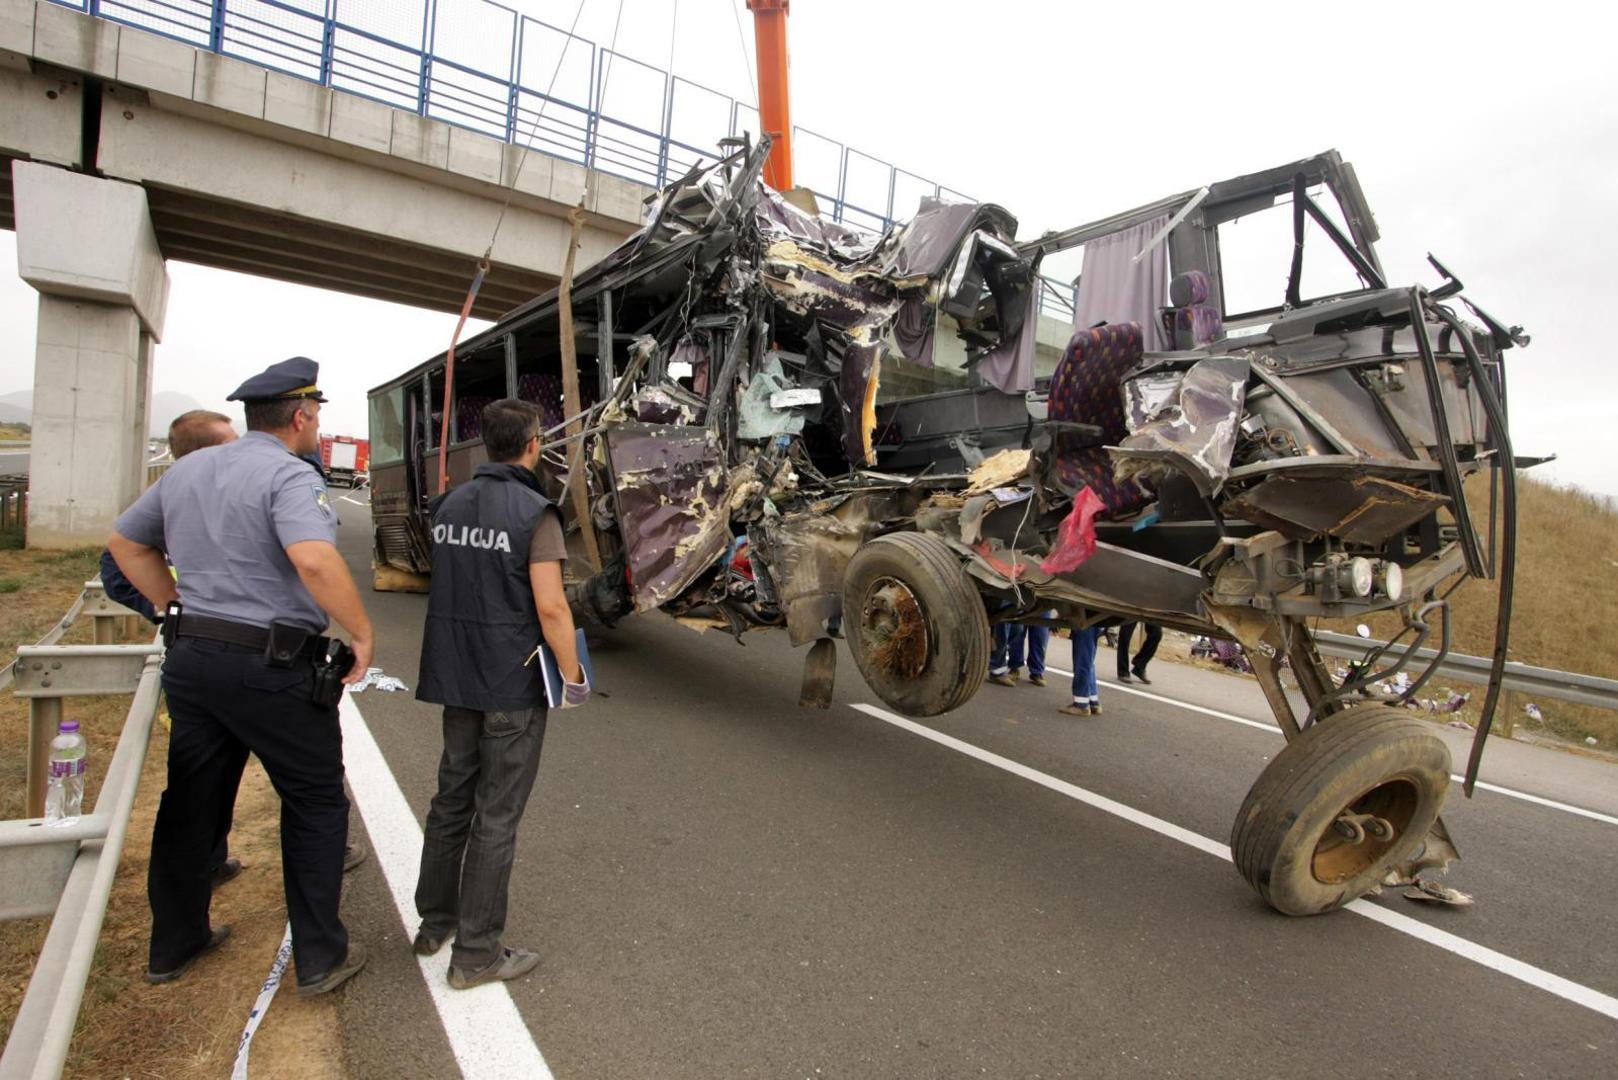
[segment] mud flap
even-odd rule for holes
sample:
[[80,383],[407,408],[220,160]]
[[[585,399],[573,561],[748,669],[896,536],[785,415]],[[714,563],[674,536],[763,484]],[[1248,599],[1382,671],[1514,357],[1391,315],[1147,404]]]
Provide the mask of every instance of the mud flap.
[[835,642],[830,638],[819,638],[810,648],[805,659],[799,703],[800,707],[830,709],[834,687],[836,660]]

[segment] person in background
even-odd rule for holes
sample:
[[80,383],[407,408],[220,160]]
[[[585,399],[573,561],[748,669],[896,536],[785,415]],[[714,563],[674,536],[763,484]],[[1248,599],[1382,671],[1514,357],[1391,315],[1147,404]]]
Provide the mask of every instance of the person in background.
[[1102,711],[1099,697],[1095,666],[1097,643],[1101,631],[1098,626],[1075,628],[1072,633],[1072,662],[1073,666],[1072,701],[1058,711],[1064,714],[1076,716],[1089,715],[1100,715]]
[[[336,542],[336,526],[324,486],[296,456],[317,447],[321,396],[316,362],[298,356],[249,379],[228,398],[245,402],[248,435],[232,443],[184,457],[117,519],[108,547],[130,581],[166,616],[163,685],[171,719],[167,776],[154,827],[147,885],[153,920],[147,982],[170,983],[229,937],[229,927],[210,925],[209,852],[249,751],[259,758],[282,801],[281,838],[284,883],[300,995],[323,994],[345,983],[366,964],[364,947],[350,940],[339,913],[348,813],[337,702],[343,686],[364,676],[375,647],[372,626]],[[352,649],[323,634],[333,619],[350,633]]]
[[533,403],[505,398],[483,408],[480,429],[490,459],[432,507],[432,574],[416,698],[442,706],[443,747],[436,791],[427,814],[415,902],[422,921],[413,944],[417,955],[434,955],[454,936],[448,983],[457,990],[524,976],[541,962],[537,953],[503,944],[510,876],[518,827],[536,777],[547,719],[543,665],[533,655],[540,640],[549,646],[565,681],[563,708],[585,704],[590,692],[578,658],[575,628],[563,589],[562,562],[566,557],[560,516],[546,498],[535,470],[540,457],[541,412]]
[[1122,683],[1128,683],[1134,679],[1149,685],[1151,681],[1146,675],[1146,667],[1155,655],[1163,635],[1161,626],[1149,622],[1144,624],[1144,639],[1140,649],[1131,661],[1129,654],[1131,639],[1137,624],[1131,621],[1122,623],[1118,629],[1118,642],[1116,650],[1117,680]]
[[[234,441],[238,436],[228,416],[207,410],[192,410],[178,416],[171,423],[168,430],[169,449],[173,460],[177,461],[197,450]],[[103,550],[100,562],[100,577],[106,597],[140,614],[153,624],[160,623],[160,617],[149,601],[127,580],[108,550]]]

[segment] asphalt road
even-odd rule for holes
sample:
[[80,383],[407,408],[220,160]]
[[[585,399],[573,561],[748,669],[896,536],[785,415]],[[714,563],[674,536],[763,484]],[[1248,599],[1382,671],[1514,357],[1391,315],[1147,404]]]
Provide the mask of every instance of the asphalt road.
[[29,465],[32,456],[27,449],[21,450],[12,450],[0,448],[0,476],[17,475],[26,475],[29,471]]
[[[843,653],[835,704],[825,713],[795,707],[801,660],[782,634],[701,635],[657,617],[628,622],[592,653],[603,694],[582,712],[553,715],[512,873],[508,941],[541,950],[546,962],[509,992],[556,1077],[873,1076],[1611,1076],[1618,1057],[1618,1020],[1457,954],[1484,948],[1605,995],[1618,995],[1618,825],[1486,791],[1469,801],[1454,791],[1445,815],[1465,857],[1446,880],[1478,896],[1472,909],[1430,908],[1393,895],[1369,903],[1461,942],[1447,950],[1351,912],[1294,920],[1270,912],[1223,859],[857,709],[878,704]],[[1245,790],[1280,744],[1278,734],[1107,687],[1103,717],[1065,718],[1066,679],[1046,687],[986,688],[967,706],[925,727],[1223,845]],[[347,1058],[356,1077],[455,1076],[457,1066],[376,858],[353,874],[345,902],[352,933],[373,944],[372,966],[343,993]],[[433,791],[439,742],[437,710],[403,694],[364,693],[357,704],[419,823]],[[1538,795],[1612,813],[1618,768],[1526,747],[1506,763]],[[414,686],[425,597],[366,593],[381,638],[376,664]],[[1249,717],[1266,718],[1249,683],[1164,664],[1152,687]],[[358,580],[369,581],[369,524],[362,507],[343,501],[343,543]],[[1564,791],[1557,779],[1572,760],[1579,780]]]

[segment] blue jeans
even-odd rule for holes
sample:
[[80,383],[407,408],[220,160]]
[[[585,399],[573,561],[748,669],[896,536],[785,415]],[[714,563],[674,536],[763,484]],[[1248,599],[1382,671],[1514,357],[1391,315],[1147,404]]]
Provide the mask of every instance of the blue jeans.
[[1075,629],[1072,634],[1073,701],[1080,704],[1099,704],[1099,699],[1095,665],[1099,627]]
[[1033,676],[1042,676],[1045,671],[1045,662],[1050,633],[1049,627],[1013,625],[1010,629],[1008,662],[1010,671],[1018,671],[1023,665],[1025,646],[1029,673]]

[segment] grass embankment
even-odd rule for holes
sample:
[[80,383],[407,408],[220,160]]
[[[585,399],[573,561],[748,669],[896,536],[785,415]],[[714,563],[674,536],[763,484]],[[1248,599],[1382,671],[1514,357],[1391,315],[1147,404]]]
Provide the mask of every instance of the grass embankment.
[[28,424],[0,423],[0,440],[14,441],[31,439],[31,429]]
[[[1618,605],[1618,511],[1597,496],[1538,482],[1519,472],[1518,554],[1508,659],[1525,664],[1618,679],[1618,623],[1612,616]],[[1618,712],[1510,692],[1496,718],[1506,732],[1544,735],[1584,746],[1592,736],[1601,750],[1618,751]],[[1451,597],[1454,652],[1486,657],[1492,655],[1498,598],[1498,581],[1467,581]],[[1478,475],[1467,486],[1471,515],[1482,536],[1488,535],[1488,477]],[[1366,620],[1378,639],[1386,639],[1401,626],[1397,615],[1382,614]],[[1482,699],[1481,688],[1457,685],[1457,689],[1474,695],[1462,718],[1475,722]],[[1536,704],[1544,719],[1540,724],[1526,714],[1527,704]],[[1352,634],[1353,621],[1332,628]]]
[[[154,733],[65,1074],[69,1077],[202,1078],[228,1075],[241,1031],[279,945],[286,919],[281,880],[278,831],[279,803],[256,759],[249,764],[238,799],[230,849],[248,869],[216,893],[213,921],[232,924],[234,935],[218,952],[202,959],[184,978],[169,986],[151,987],[144,984],[149,926],[145,889],[152,825],[165,778],[168,732],[161,712]],[[96,576],[99,551],[91,549],[62,553],[20,551],[13,547],[0,552],[0,583],[17,583],[0,602],[0,646],[8,662],[15,645],[35,642],[68,610],[86,580]],[[253,1044],[252,1076],[314,1078],[344,1075],[335,999],[300,1000],[293,992],[289,981],[278,995]],[[43,918],[0,922],[0,1044],[8,1035],[51,921]],[[129,696],[69,699],[64,713],[80,722],[91,750],[85,805],[92,809],[130,704]],[[20,817],[24,810],[28,703],[0,694],[0,818]],[[93,634],[87,618],[69,629],[61,644],[88,644]]]

